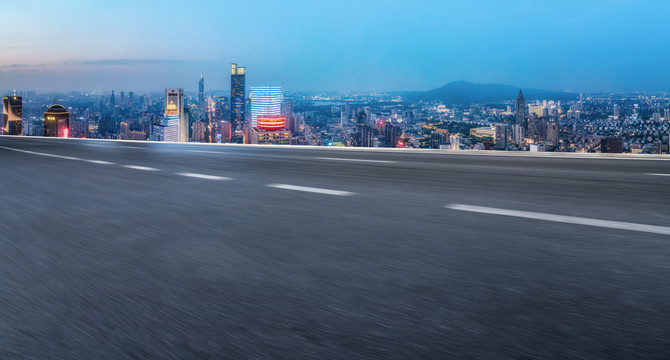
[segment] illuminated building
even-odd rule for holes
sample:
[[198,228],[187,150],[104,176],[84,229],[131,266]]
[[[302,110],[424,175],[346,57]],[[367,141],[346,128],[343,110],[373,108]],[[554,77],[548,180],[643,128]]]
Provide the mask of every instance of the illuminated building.
[[152,129],[152,133],[150,139],[151,141],[174,142],[179,142],[180,138],[179,128],[180,122],[179,115],[167,114],[162,117],[164,118],[158,119],[157,123],[153,124]]
[[496,132],[495,133],[495,128],[491,127],[478,127],[480,128],[476,128],[470,129],[470,135],[479,138],[486,137],[495,138]]
[[129,131],[129,126],[127,122],[121,122],[120,125],[120,130],[119,139],[124,140],[129,140],[130,130]]
[[413,144],[411,139],[407,134],[405,131],[403,131],[398,141],[398,143],[397,147],[402,148],[409,148],[413,147]]
[[197,121],[192,124],[192,139],[197,142],[205,142],[206,124],[201,121]]
[[516,120],[515,124],[520,125],[525,129],[527,126],[527,122],[526,103],[522,91],[520,90],[517,98],[515,110],[516,112]]
[[271,145],[291,145],[291,131],[285,129],[286,125],[286,116],[259,116],[257,119],[257,127],[251,128],[250,133],[250,144]]
[[[165,113],[162,126],[166,127],[175,126],[177,135],[176,140],[173,140],[174,129],[163,129],[167,131],[166,139],[161,141],[178,142],[188,142],[188,119],[184,114],[184,98],[183,89],[178,89],[175,88],[171,89],[166,89],[165,94]],[[175,125],[175,115],[177,120]]]
[[23,131],[22,126],[22,97],[16,96],[9,97],[3,97],[3,110],[4,118],[2,130],[2,134],[7,135],[22,135]]
[[220,97],[217,104],[216,111],[216,118],[219,120],[226,120],[230,118],[230,107],[228,99],[228,97]]
[[529,114],[534,114],[539,118],[545,116],[544,113],[544,107],[543,109],[542,105],[528,105],[528,110]]
[[51,106],[44,114],[44,130],[45,128],[44,137],[69,137],[69,113],[64,106],[56,104]]
[[283,94],[281,86],[252,86],[250,91],[251,111],[251,127],[257,127],[257,118],[261,116],[278,116],[282,115],[282,108]]
[[235,132],[235,136],[239,138],[244,124],[246,115],[245,108],[245,67],[237,67],[237,64],[231,64],[231,94],[230,98],[231,110],[231,119],[233,131]]
[[128,140],[146,141],[147,139],[146,132],[142,131],[130,131],[129,133]]

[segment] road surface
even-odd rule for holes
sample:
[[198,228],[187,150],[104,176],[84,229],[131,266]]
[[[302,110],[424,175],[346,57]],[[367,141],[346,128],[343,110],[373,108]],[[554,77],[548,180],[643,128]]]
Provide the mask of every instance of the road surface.
[[478,155],[437,152],[394,152],[170,144],[8,137],[0,139],[0,359],[177,359],[200,358],[235,359],[457,359],[597,359],[670,358],[670,160],[644,159]]

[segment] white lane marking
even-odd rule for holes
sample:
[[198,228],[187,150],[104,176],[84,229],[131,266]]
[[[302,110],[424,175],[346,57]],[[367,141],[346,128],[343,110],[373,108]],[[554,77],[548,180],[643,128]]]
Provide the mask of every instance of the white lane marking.
[[283,184],[270,184],[266,186],[274,188],[289,190],[306,192],[323,194],[339,196],[352,196],[356,193],[351,192],[336,190],[308,187],[291,185]]
[[107,161],[99,160],[83,160],[90,163],[105,165],[114,165],[115,163]]
[[136,170],[149,171],[160,171],[160,170],[155,168],[142,166],[130,165],[122,165],[122,167],[123,167]]
[[210,180],[220,180],[218,181],[232,180],[231,178],[219,176],[210,175],[193,173],[177,173],[177,175],[188,177],[195,178]]
[[69,160],[82,160],[81,158],[66,156],[53,154],[36,152],[32,151],[14,148],[7,147],[3,146],[0,146],[0,148],[13,151],[20,152],[37,155],[51,157],[64,159]]
[[360,162],[381,163],[397,163],[397,161],[380,160],[362,159],[339,158],[325,157],[318,157],[318,159],[335,161],[339,161]]
[[670,235],[670,227],[614,221],[558,215],[514,210],[475,206],[459,204],[450,204],[445,207],[454,210],[479,213],[515,217],[564,223],[600,227],[641,232],[652,233],[666,235]]
[[126,146],[120,145],[122,146],[116,146],[114,147],[125,148],[138,149],[142,149],[142,147],[134,146]]
[[661,176],[670,177],[670,174],[656,173],[649,173],[646,175],[655,176]]

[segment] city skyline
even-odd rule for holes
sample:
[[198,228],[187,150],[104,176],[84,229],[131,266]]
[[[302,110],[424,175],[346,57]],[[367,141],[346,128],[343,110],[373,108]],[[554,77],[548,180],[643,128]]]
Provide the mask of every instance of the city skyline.
[[[251,84],[279,83],[288,91],[384,91],[429,90],[457,80],[569,91],[670,91],[670,73],[662,64],[670,51],[658,46],[652,35],[659,32],[670,4],[648,1],[596,1],[585,4],[574,1],[563,2],[560,7],[524,1],[503,4],[480,0],[473,4],[447,4],[436,1],[425,1],[419,6],[397,2],[367,2],[363,4],[346,1],[335,4],[294,1],[290,6],[263,1],[230,4],[206,1],[187,7],[149,1],[138,4],[125,1],[109,4],[74,1],[39,1],[37,6],[17,2],[8,7],[0,32],[5,40],[0,47],[0,89],[51,91],[106,91],[123,88],[157,92],[176,83],[190,92],[198,87],[192,80],[204,71],[210,89],[226,90],[228,63],[241,63],[250,69],[247,82]],[[58,28],[48,27],[50,17],[68,18]],[[228,17],[226,23],[217,20],[221,13],[241,14]],[[164,36],[164,29],[173,26],[170,36]],[[249,21],[249,14],[254,11],[253,27]]]

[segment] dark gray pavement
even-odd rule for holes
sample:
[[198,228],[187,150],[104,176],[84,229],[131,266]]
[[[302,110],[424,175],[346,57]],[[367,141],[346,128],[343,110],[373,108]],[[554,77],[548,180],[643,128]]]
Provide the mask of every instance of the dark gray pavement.
[[[391,152],[186,145],[0,137],[0,359],[378,359],[490,359],[670,359],[670,235],[451,210],[446,205],[458,204],[670,227],[670,177],[649,174],[670,174],[670,161],[599,158],[474,155],[421,152]],[[272,184],[318,188],[321,193],[274,188]],[[225,177],[229,180],[188,177],[184,173]],[[326,193],[332,190],[351,192],[348,197]]]

